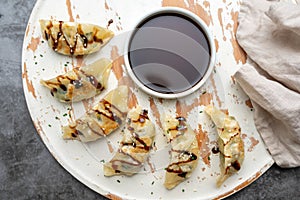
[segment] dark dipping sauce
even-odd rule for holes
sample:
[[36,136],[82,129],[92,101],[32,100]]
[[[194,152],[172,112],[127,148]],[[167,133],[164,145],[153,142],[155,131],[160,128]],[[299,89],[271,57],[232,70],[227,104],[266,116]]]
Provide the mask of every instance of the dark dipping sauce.
[[189,18],[181,14],[169,13],[165,13],[163,14],[157,14],[143,21],[135,31],[129,44],[129,61],[134,74],[145,86],[157,92],[168,94],[180,93],[189,89],[198,83],[204,76],[209,66],[210,58],[210,49],[208,40],[205,33],[199,25]]

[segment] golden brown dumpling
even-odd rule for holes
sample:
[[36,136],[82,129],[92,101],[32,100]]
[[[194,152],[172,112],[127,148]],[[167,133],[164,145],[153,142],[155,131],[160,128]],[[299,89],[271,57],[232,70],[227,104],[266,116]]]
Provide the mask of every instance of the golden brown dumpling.
[[110,40],[114,36],[113,32],[105,28],[96,25],[72,22],[68,22],[51,20],[40,20],[41,29],[43,36],[43,38],[47,40],[50,47],[55,51],[61,54],[68,55],[84,55],[96,52]]
[[174,118],[168,117],[165,121],[165,126],[164,128],[168,139],[171,144],[171,158],[170,163],[167,167],[166,170],[165,180],[164,184],[167,189],[171,189],[175,187],[182,182],[191,176],[192,172],[194,171],[197,166],[200,152],[197,141],[195,132],[193,131],[187,123],[185,118],[181,117]]
[[128,108],[127,104],[128,94],[128,86],[119,86],[119,87],[111,91],[96,105],[83,116],[76,120],[75,122],[63,127],[63,139],[75,139],[84,142],[94,141],[100,138],[104,137],[108,135],[121,126],[125,119],[127,114]]
[[221,174],[217,180],[217,186],[220,187],[225,180],[230,176],[240,170],[242,164],[244,159],[244,144],[241,137],[241,130],[239,125],[235,118],[227,115],[213,106],[210,105],[205,108],[206,112],[211,118],[217,127],[218,134],[219,136],[217,141],[220,154],[220,168]]
[[111,69],[112,65],[111,61],[107,59],[100,59],[92,64],[71,70],[64,74],[56,77],[49,80],[41,80],[41,84],[45,86],[50,89],[52,96],[56,97],[59,101],[64,102],[75,102],[90,98],[101,93],[107,86],[107,83]]
[[130,176],[139,172],[148,158],[154,140],[155,134],[155,128],[153,123],[149,120],[148,115],[148,111],[143,109],[139,106],[138,106],[129,111],[126,125],[124,131],[122,140],[121,140],[119,149],[110,161],[104,164],[103,168],[105,176],[122,175]]

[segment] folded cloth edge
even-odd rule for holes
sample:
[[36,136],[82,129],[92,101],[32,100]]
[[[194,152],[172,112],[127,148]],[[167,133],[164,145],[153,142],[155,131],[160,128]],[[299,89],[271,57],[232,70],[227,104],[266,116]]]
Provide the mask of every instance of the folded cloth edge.
[[[267,82],[272,82],[272,80],[268,80],[265,73],[254,63],[250,64],[247,63],[238,70],[234,75],[235,79],[243,89],[248,95],[253,103],[255,115],[254,116],[254,120],[256,127],[267,147],[269,151],[277,165],[284,168],[296,167],[300,166],[300,126],[299,124],[298,129],[291,132],[288,127],[297,125],[293,124],[289,124],[289,120],[286,116],[276,115],[271,114],[273,107],[266,108],[267,100],[261,98],[259,91],[255,91],[258,89],[250,85],[253,80],[249,80],[253,75],[259,78],[264,79],[264,83]],[[300,119],[300,105],[299,103],[298,114]],[[286,110],[282,109],[282,112],[286,112]],[[297,116],[297,111],[293,114]],[[294,132],[298,131],[298,135]],[[288,117],[289,112],[286,113]],[[300,94],[299,96],[299,102],[300,100]],[[261,105],[264,107],[263,109]]]

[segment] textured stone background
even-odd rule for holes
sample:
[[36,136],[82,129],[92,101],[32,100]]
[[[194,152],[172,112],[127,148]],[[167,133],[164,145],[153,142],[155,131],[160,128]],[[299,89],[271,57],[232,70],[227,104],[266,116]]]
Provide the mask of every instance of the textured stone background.
[[[37,133],[32,123],[27,109],[22,87],[21,66],[22,43],[28,19],[35,2],[35,0],[0,0],[0,109],[0,200],[17,199],[105,199],[82,184],[70,175],[67,171],[63,169],[47,150]],[[240,199],[296,199],[300,199],[300,168],[292,169],[281,169],[276,166],[272,166],[265,174],[252,184],[241,191],[228,198],[233,200]]]

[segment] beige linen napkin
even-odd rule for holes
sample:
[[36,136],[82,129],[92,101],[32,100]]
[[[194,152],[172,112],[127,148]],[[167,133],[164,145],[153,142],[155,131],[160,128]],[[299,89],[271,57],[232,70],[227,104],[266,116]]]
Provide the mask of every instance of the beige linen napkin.
[[238,82],[251,99],[255,110],[255,124],[275,162],[282,167],[295,167],[300,166],[300,5],[275,1],[259,0],[244,0],[242,4],[239,19],[239,26],[237,32],[237,38],[240,45],[247,53],[249,60],[234,76]]

